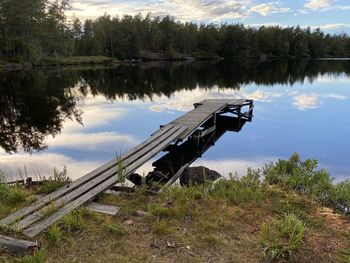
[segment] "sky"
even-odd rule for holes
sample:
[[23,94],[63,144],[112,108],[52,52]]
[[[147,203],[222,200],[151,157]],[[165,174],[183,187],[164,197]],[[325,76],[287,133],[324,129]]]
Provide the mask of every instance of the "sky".
[[71,0],[72,7],[69,16],[73,17],[77,17],[83,20],[90,18],[95,18],[106,13],[114,16],[116,15],[121,16],[125,14],[133,15],[139,13],[145,15],[150,12],[152,16],[160,16],[171,15],[177,20],[210,23],[241,23],[252,26],[270,25],[291,26],[299,25],[303,27],[309,26],[313,28],[319,27],[326,32],[333,33],[339,33],[343,32],[350,33],[350,0],[282,0],[278,1],[264,0],[143,0]]

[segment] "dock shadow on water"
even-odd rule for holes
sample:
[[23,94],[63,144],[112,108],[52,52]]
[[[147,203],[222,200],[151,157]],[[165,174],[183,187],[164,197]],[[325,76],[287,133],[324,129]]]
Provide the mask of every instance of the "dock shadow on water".
[[[84,124],[84,112],[78,105],[86,96],[103,97],[109,101],[123,100],[128,102],[137,101],[146,101],[156,102],[159,97],[165,97],[170,100],[175,93],[194,92],[200,89],[209,91],[213,89],[222,92],[226,90],[239,90],[253,83],[257,86],[271,87],[278,85],[292,86],[314,81],[321,75],[328,74],[337,76],[350,74],[350,61],[314,61],[302,60],[259,62],[249,60],[243,63],[237,62],[226,62],[210,63],[206,62],[186,63],[153,63],[130,65],[119,65],[114,68],[94,67],[46,68],[40,68],[30,71],[0,72],[0,147],[3,154],[32,153],[41,152],[51,148],[46,139],[50,137],[60,137],[67,121],[73,120],[81,125],[82,129]],[[183,152],[181,159],[192,160],[194,156],[185,156],[190,146],[185,145],[177,151]],[[215,131],[215,135],[210,134],[219,139],[226,131],[228,127]],[[170,153],[163,158],[177,159]],[[110,152],[114,153],[115,147],[111,146]],[[155,121],[153,127],[162,124]],[[224,124],[226,119],[221,120]]]

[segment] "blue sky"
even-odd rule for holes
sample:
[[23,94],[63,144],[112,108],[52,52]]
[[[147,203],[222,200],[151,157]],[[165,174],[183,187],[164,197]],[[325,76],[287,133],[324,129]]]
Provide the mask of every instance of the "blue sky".
[[220,22],[236,23],[238,22],[253,26],[268,25],[295,26],[295,25],[306,26],[313,28],[319,27],[325,31],[331,33],[344,32],[350,33],[350,0],[282,0],[278,1],[262,0],[147,0],[143,1],[139,0],[72,0],[72,9],[69,16],[75,16],[83,19],[90,18],[94,18],[105,13],[112,15],[134,14],[141,13],[145,15],[150,12],[154,16],[159,16],[172,15],[178,20],[184,21],[207,22],[222,23]]

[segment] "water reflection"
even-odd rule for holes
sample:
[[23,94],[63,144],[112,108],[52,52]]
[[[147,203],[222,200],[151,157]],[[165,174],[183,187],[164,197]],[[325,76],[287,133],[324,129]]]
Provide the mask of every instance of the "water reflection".
[[[248,139],[255,147],[236,145],[241,151],[244,163],[252,163],[248,156],[253,153],[265,157],[268,151],[273,158],[288,155],[293,151],[305,152],[305,157],[313,157],[325,160],[325,166],[336,165],[348,168],[344,161],[340,163],[334,159],[345,160],[341,157],[329,156],[322,152],[332,141],[345,156],[348,150],[344,145],[340,145],[332,138],[336,136],[346,136],[348,129],[341,131],[340,126],[343,121],[340,116],[350,95],[345,89],[349,82],[350,61],[304,61],[294,60],[263,63],[248,61],[244,63],[181,63],[163,64],[155,63],[140,65],[120,65],[115,68],[90,68],[38,69],[31,71],[0,73],[0,148],[0,169],[4,170],[17,163],[27,163],[34,166],[38,164],[51,162],[60,166],[70,162],[73,171],[88,171],[114,154],[114,150],[122,150],[131,147],[149,136],[160,124],[164,124],[185,111],[192,110],[192,103],[208,98],[249,98],[257,101],[258,118],[253,127],[249,127],[239,135],[242,141]],[[213,158],[216,154],[226,163],[229,150],[219,147],[219,152],[212,150],[205,157]],[[336,132],[321,126],[321,118],[333,119],[334,128]],[[334,101],[333,113],[319,108],[330,101]],[[312,136],[315,128],[326,133],[326,137]],[[282,135],[290,138],[290,143],[283,150],[279,148],[285,139]],[[313,148],[318,155],[310,155],[305,147]],[[23,152],[45,151],[31,156],[27,155]],[[8,155],[2,152],[11,153],[20,152],[15,155]],[[224,145],[229,144],[224,135]],[[301,111],[303,116],[293,110]],[[310,141],[302,141],[305,137]]]

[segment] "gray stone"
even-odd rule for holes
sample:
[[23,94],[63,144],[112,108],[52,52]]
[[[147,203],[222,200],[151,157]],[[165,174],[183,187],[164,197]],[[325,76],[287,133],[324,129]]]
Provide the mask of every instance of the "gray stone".
[[195,185],[200,185],[207,181],[214,181],[222,177],[222,175],[215,171],[202,166],[198,166],[200,167],[190,167],[185,169],[183,173],[180,177],[180,184],[184,186]]

